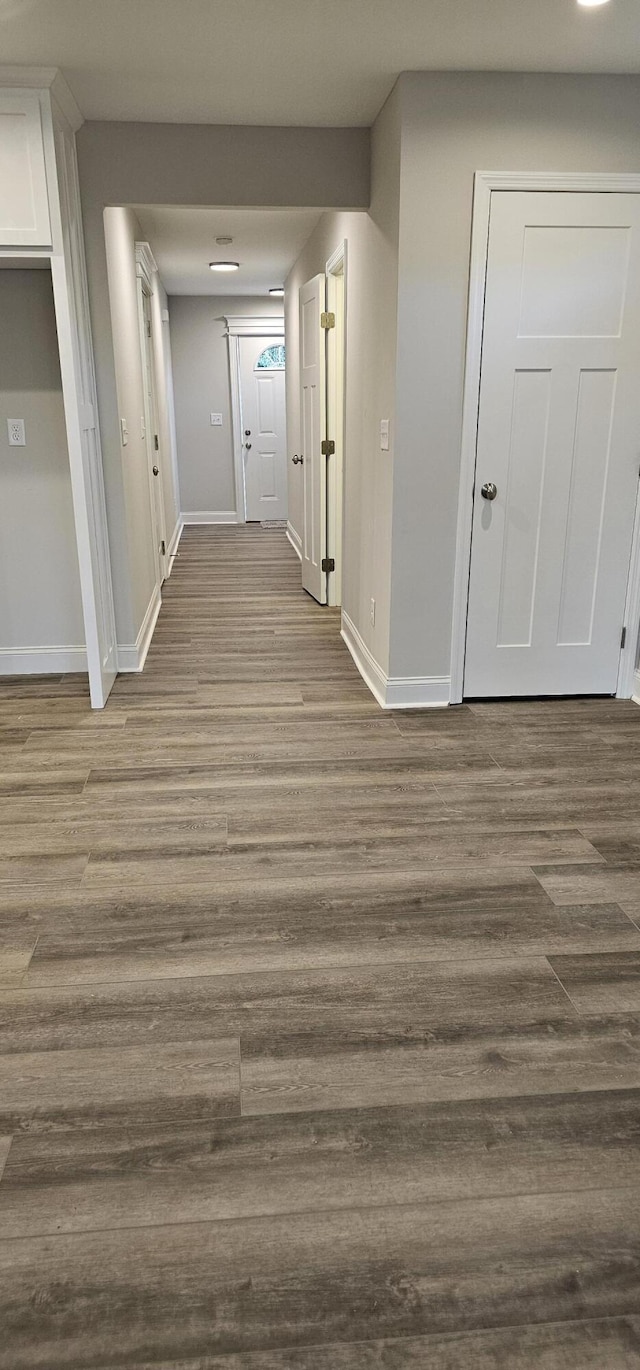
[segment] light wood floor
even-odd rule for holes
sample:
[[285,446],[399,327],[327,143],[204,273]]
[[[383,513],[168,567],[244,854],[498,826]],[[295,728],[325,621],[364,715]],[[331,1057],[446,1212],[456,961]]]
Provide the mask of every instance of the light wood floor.
[[255,528],[186,530],[143,676],[120,676],[104,714],[91,714],[83,680],[3,681],[0,695],[0,1367],[12,1370],[419,1370],[638,1370],[640,1357],[640,708],[614,700],[474,705],[448,711],[384,714],[361,682],[339,637],[339,614],[317,607],[299,589],[299,564],[281,531]]

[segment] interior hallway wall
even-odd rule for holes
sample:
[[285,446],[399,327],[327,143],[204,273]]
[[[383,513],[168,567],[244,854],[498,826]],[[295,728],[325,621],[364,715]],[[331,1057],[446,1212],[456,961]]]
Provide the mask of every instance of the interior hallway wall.
[[[285,128],[106,122],[86,122],[76,135],[106,492],[118,639],[132,642],[140,627],[144,585],[130,595],[128,516],[126,507],[108,282],[104,221],[104,207],[132,204],[214,205],[259,207],[367,207],[369,199],[370,169],[370,137],[367,128]],[[145,518],[136,535],[150,544],[139,559],[149,562],[152,533]]]
[[[171,296],[170,307],[179,479],[182,515],[233,519],[236,514],[229,358],[229,352],[224,315],[283,316],[282,300],[264,297]],[[222,427],[211,426],[210,412],[222,413]]]
[[[400,126],[398,97],[394,90],[372,130],[371,199],[369,214],[326,212],[305,247],[286,282],[285,321],[287,340],[287,425],[288,457],[300,452],[299,286],[325,270],[327,260],[345,239],[347,244],[344,514],[343,611],[382,670],[387,671],[389,656],[392,496],[397,334],[397,288],[400,175]],[[302,533],[302,468],[289,462],[289,524],[299,538]],[[380,452],[379,425],[382,418],[390,419],[391,451]],[[375,623],[371,622],[371,599],[375,599]]]
[[471,226],[474,171],[478,170],[640,172],[640,77],[609,76],[413,73],[400,77],[402,136],[396,453],[394,471],[391,672],[395,676],[449,677]]
[[[81,597],[51,274],[48,270],[0,269],[0,674],[87,669]],[[26,447],[15,447],[8,444],[7,418],[25,419]]]

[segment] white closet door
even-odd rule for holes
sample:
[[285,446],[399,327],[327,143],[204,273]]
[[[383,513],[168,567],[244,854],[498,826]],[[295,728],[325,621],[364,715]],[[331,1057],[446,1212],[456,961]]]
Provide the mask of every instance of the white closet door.
[[634,194],[494,192],[491,205],[465,673],[465,696],[541,695],[615,692],[616,687],[640,458],[640,197]]
[[322,562],[326,555],[326,457],[321,453],[326,425],[326,352],[325,335],[320,317],[325,309],[326,277],[321,273],[300,289],[300,340],[302,477],[303,481],[302,580],[303,588],[320,603],[327,603],[327,574],[322,569]]

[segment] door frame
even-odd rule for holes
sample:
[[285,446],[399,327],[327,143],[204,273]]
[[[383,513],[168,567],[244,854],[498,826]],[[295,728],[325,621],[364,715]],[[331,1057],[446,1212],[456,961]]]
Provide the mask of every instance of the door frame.
[[230,382],[236,523],[246,523],[246,496],[244,475],[241,397],[241,372],[240,337],[285,337],[284,315],[272,316],[224,316],[229,353]]
[[326,435],[335,441],[334,459],[327,458],[327,555],[334,558],[335,569],[327,575],[327,604],[334,607],[342,605],[343,573],[344,512],[346,412],[347,276],[348,243],[345,238],[326,262],[326,310],[335,315],[336,327],[327,330],[326,385]]
[[[474,182],[461,448],[452,622],[451,677],[450,704],[461,703],[463,698],[466,636],[471,560],[472,525],[479,414],[484,313],[492,192],[497,191],[543,191],[613,193],[640,193],[640,174],[610,173],[499,172],[475,171]],[[625,646],[621,648],[616,697],[629,699],[633,694],[636,649],[640,622],[640,483],[636,501],[624,619],[626,630]]]
[[[154,277],[158,269],[149,244],[145,242],[136,242],[135,251],[140,357],[142,372],[144,405],[145,444],[147,460],[152,527],[156,524],[155,511],[160,510],[160,536],[165,548],[164,555],[154,543],[154,563],[156,578],[156,588],[160,591],[167,574],[167,537],[161,456],[159,446],[156,454],[154,443],[155,427],[158,416],[158,407],[155,377],[155,361],[152,332],[147,333],[145,326],[144,296],[151,302],[154,294]],[[152,406],[150,406],[146,380],[147,364],[152,388]],[[152,473],[152,468],[156,463],[160,472],[156,478]],[[152,307],[150,302],[149,311],[151,329]],[[158,481],[158,492],[153,486]]]

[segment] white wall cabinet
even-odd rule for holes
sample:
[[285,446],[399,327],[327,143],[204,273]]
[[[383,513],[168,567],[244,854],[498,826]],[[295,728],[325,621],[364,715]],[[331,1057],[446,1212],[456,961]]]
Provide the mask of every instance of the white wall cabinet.
[[92,707],[103,707],[117,673],[117,651],[100,436],[97,421],[97,404],[74,132],[83,120],[65,82],[54,68],[0,68],[0,257],[24,260],[25,267],[38,258],[51,264],[83,611],[87,661]]
[[51,245],[51,221],[47,181],[41,97],[37,91],[10,90],[2,89],[0,93],[0,242],[2,246],[22,247],[29,246],[42,248]]

